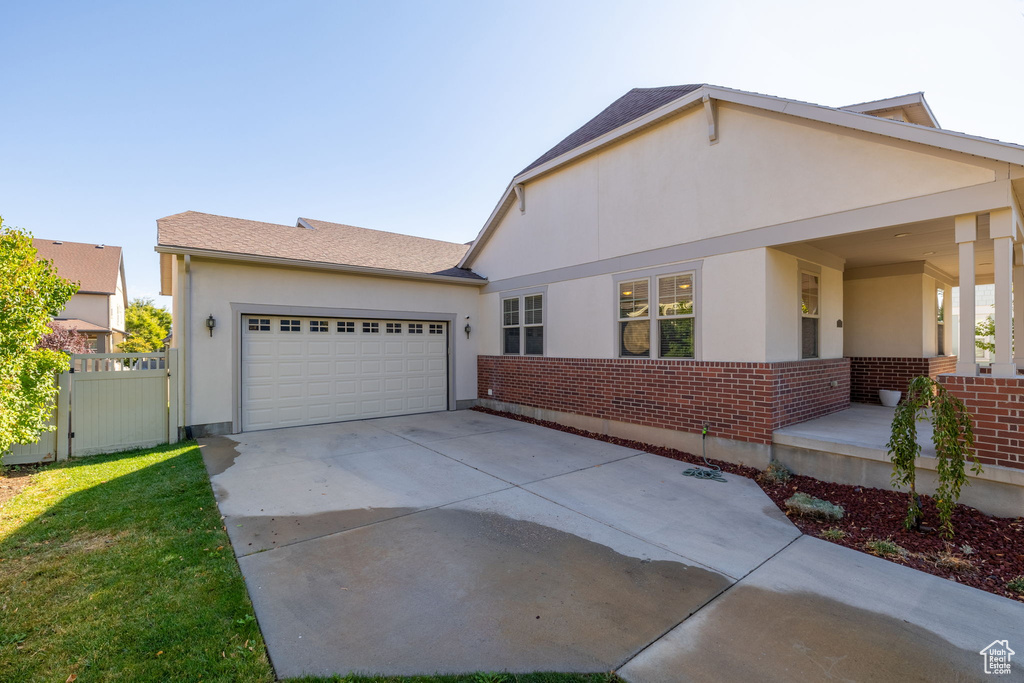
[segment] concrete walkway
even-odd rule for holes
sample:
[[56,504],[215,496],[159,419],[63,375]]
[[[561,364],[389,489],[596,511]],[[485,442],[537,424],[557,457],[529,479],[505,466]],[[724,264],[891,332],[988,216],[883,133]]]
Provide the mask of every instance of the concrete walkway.
[[984,678],[980,650],[995,640],[1009,639],[1011,648],[1024,646],[1024,605],[802,535],[752,481],[728,475],[726,484],[681,476],[688,465],[645,453],[476,412],[461,411],[251,433],[201,440],[203,455],[278,676],[363,672],[401,674],[507,670],[618,671],[627,681],[744,680],[972,680]]

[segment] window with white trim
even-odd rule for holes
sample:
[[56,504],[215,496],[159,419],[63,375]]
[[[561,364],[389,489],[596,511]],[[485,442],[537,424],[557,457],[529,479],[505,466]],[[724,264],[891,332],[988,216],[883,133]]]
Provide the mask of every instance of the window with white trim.
[[534,293],[502,299],[502,353],[509,355],[544,355],[544,293]]
[[402,331],[402,323],[394,323],[390,322],[386,324],[386,333],[391,334],[400,334]]
[[409,323],[408,328],[408,332],[411,334],[423,334],[423,327],[422,323]]
[[270,319],[254,318],[248,318],[248,331],[270,331],[271,327],[270,324]]
[[801,359],[819,358],[820,275],[812,272],[801,271],[800,275],[801,291],[800,307],[801,327]]
[[329,326],[327,320],[310,320],[309,323],[309,331],[319,333],[325,333],[329,331]]
[[282,319],[280,322],[280,331],[285,332],[301,332],[301,322],[297,319]]
[[444,323],[430,323],[429,326],[429,334],[437,334],[439,335],[444,333]]
[[375,322],[362,322],[362,332],[365,334],[375,334],[379,333],[379,323]]
[[342,333],[355,333],[355,321],[337,321],[337,332]]
[[937,355],[945,355],[944,310],[944,289],[940,286],[936,291],[936,313]]
[[650,321],[649,278],[618,282],[619,357],[650,357],[650,347],[651,329]]
[[658,307],[657,312],[658,322],[659,358],[682,358],[693,359],[695,355],[694,276],[692,272],[658,277]]

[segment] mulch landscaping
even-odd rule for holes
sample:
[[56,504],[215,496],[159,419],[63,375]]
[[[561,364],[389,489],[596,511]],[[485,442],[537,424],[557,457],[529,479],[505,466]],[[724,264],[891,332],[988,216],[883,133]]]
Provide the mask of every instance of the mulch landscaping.
[[[921,504],[924,514],[922,532],[903,529],[909,496],[904,492],[827,482],[794,474],[785,482],[774,483],[758,469],[717,460],[707,459],[725,473],[754,479],[802,532],[985,591],[1024,602],[1024,577],[1016,584],[1013,580],[1024,576],[1024,518],[1001,518],[991,516],[965,505],[957,505],[952,520],[955,535],[949,542],[940,536],[937,510],[932,497],[921,495]],[[687,463],[704,465],[702,457],[673,449],[581,430],[552,422],[476,407],[477,411],[538,425],[643,451]],[[844,507],[845,514],[840,521],[823,521],[794,515],[787,511],[785,501],[798,491]],[[873,550],[866,545],[879,540],[890,541],[896,545],[882,544]]]

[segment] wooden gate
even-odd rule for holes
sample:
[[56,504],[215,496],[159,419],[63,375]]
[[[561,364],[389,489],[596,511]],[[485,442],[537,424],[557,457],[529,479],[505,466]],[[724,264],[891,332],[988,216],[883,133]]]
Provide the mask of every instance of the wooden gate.
[[74,354],[71,359],[71,370],[58,378],[60,393],[51,423],[56,425],[56,430],[42,433],[37,443],[15,446],[2,460],[7,464],[40,462],[148,447],[177,440],[177,352],[173,349],[163,353]]

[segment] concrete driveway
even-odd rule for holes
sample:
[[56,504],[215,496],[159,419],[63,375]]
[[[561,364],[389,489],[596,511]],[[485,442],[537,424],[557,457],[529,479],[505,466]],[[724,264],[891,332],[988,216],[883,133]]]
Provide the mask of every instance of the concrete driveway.
[[282,677],[353,672],[397,674],[499,670],[619,671],[629,681],[848,679],[892,680],[984,677],[979,650],[997,639],[1024,646],[1024,605],[802,535],[752,481],[728,475],[726,484],[683,477],[684,463],[483,413],[460,411],[269,431],[200,440],[205,461],[277,673]]

